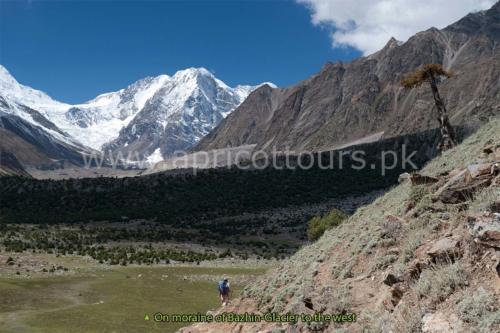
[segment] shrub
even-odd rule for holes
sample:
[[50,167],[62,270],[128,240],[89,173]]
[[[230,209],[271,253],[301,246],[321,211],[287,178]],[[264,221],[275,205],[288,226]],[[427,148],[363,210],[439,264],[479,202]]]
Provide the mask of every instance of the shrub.
[[428,298],[434,303],[438,303],[445,300],[449,295],[461,287],[465,285],[466,279],[466,274],[458,261],[452,264],[442,265],[437,265],[423,272],[418,280],[413,287],[417,295],[422,298]]
[[424,185],[417,185],[411,187],[409,195],[409,201],[415,205],[421,201],[425,196],[429,194],[429,192],[428,188]]
[[388,329],[388,331],[406,333],[418,333],[422,332],[421,327],[422,310],[419,308],[414,308],[407,304],[401,304],[396,310],[391,323],[388,326],[393,329]]
[[413,258],[415,250],[421,245],[423,239],[426,234],[426,230],[417,228],[418,229],[410,229],[408,236],[403,244],[403,247],[400,255],[400,259],[402,263],[407,263]]
[[352,303],[352,299],[347,285],[342,285],[334,288],[332,297],[329,304],[331,308],[334,313],[347,313],[351,311]]
[[389,255],[382,256],[378,256],[375,260],[370,266],[370,272],[373,272],[377,270],[383,269],[387,267],[398,259],[398,256],[393,254],[387,254]]
[[321,237],[325,231],[333,227],[340,225],[340,223],[348,217],[344,212],[338,209],[333,209],[328,215],[321,217],[315,217],[311,219],[308,223],[308,227],[307,234],[309,240],[314,241]]
[[464,292],[460,302],[458,303],[457,308],[461,318],[475,328],[477,328],[477,332],[494,332],[493,328],[498,325],[500,325],[500,312],[494,295],[493,295],[481,287],[475,291],[469,290]]

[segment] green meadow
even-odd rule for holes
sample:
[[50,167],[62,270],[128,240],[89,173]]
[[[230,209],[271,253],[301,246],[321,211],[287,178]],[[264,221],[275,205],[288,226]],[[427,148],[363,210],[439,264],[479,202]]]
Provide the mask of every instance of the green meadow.
[[[229,276],[235,296],[242,290],[244,282],[250,280],[263,273],[264,269],[187,267],[125,267],[108,270],[98,270],[90,276],[73,276],[25,278],[0,278],[0,332],[11,333],[49,333],[134,332],[173,332],[187,324],[173,323],[158,323],[153,320],[154,314],[158,312],[167,314],[180,313],[205,313],[219,306],[216,281],[223,276]],[[145,320],[145,315],[149,316],[150,320]]]

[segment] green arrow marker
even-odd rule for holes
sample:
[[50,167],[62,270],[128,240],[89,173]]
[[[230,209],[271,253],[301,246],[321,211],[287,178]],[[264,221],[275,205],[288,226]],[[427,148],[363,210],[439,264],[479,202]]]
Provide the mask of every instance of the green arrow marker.
[[145,322],[146,321],[149,321],[150,319],[147,313],[144,317]]

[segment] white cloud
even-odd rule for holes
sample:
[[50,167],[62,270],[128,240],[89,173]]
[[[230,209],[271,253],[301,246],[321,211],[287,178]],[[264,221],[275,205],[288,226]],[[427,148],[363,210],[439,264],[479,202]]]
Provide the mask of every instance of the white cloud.
[[398,40],[405,41],[415,33],[433,27],[442,28],[452,23],[471,12],[490,8],[497,0],[355,0],[297,0],[298,3],[306,5],[311,11],[312,24],[323,25],[334,28],[331,36],[333,47],[346,46],[351,46],[360,50],[365,54],[370,54],[382,48],[390,38],[394,37]]

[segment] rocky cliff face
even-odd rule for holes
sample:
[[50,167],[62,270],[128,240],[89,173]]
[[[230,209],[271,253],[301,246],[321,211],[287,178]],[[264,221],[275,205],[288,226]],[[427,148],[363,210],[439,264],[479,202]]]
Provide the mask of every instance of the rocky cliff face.
[[402,88],[400,82],[404,75],[427,63],[438,63],[454,72],[454,76],[441,83],[440,88],[451,116],[452,124],[473,126],[484,122],[489,116],[500,113],[500,49],[498,45],[500,38],[500,6],[498,3],[488,11],[470,14],[459,21],[441,30],[433,28],[417,34],[403,44],[393,39],[380,51],[367,57],[363,57],[348,63],[327,63],[319,73],[296,85],[285,89],[274,89],[264,86],[252,93],[243,104],[239,107],[197,145],[196,150],[207,150],[247,144],[257,144],[256,149],[289,149],[297,151],[330,149],[350,143],[380,133],[384,138],[427,130],[437,126],[434,104],[429,87],[423,86],[418,89],[409,91]]

